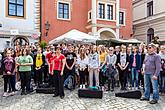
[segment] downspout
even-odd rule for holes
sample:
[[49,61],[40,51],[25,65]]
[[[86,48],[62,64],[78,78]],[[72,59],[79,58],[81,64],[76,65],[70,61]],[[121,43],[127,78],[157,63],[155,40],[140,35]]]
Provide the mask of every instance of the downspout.
[[42,40],[42,0],[40,0],[40,35],[39,42],[43,41]]

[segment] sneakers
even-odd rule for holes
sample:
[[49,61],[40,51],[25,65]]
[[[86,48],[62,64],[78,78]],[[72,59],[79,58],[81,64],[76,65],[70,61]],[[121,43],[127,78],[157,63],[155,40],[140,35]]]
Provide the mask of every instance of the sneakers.
[[159,102],[156,100],[152,100],[148,103],[153,104],[157,104]]
[[80,85],[80,89],[84,88],[83,87],[83,85]]
[[9,96],[14,96],[15,94],[15,92],[11,92],[10,94],[9,92]]
[[84,84],[83,87],[84,90],[86,88]]
[[84,85],[80,85],[80,89],[85,89],[87,87]]
[[140,100],[141,101],[149,101],[149,99],[145,97],[141,97]]
[[7,92],[4,92],[3,97],[8,97],[9,96]]

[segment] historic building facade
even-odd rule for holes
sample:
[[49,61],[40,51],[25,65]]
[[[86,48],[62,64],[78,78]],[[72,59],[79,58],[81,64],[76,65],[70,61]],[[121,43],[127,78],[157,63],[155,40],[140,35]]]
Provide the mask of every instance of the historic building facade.
[[145,41],[146,43],[150,43],[152,40],[154,36],[159,36],[159,39],[160,41],[165,40],[165,10],[164,3],[165,5],[165,0],[134,0],[133,5],[133,27],[134,37],[142,41]]
[[73,29],[76,29],[83,32],[93,35],[102,39],[108,39],[113,38],[120,39],[118,38],[127,39],[133,36],[132,25],[132,0],[44,0],[42,3],[42,40],[50,41],[51,40]]
[[16,42],[18,42],[21,44],[19,45],[24,45],[25,43],[26,42],[30,44],[33,43],[38,42],[38,41],[40,34],[40,0],[0,0],[0,11],[1,9],[0,16],[0,51],[1,51],[6,47],[13,47]]

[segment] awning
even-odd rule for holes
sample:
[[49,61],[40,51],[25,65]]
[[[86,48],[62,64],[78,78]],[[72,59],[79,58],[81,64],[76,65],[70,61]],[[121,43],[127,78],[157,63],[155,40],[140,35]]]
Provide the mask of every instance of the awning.
[[140,44],[142,42],[136,39],[127,39],[129,40],[121,39],[111,38],[110,40],[111,42],[120,43],[127,43]]
[[72,30],[54,39],[49,42],[49,44],[53,44],[64,43],[96,43],[97,38],[95,38],[95,37],[85,33],[77,30],[75,29]]

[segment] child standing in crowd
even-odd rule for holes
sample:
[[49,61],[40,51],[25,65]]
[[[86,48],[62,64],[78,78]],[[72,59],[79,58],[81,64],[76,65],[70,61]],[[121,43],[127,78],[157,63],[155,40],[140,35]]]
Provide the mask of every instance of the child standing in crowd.
[[58,45],[58,47],[56,47],[56,52],[55,56],[51,59],[53,64],[53,76],[55,88],[55,92],[53,97],[59,96],[60,94],[60,98],[63,99],[64,97],[64,76],[63,78],[65,63],[66,65],[66,59],[64,55],[62,54],[61,53],[61,49]]
[[[15,94],[15,61],[13,57],[12,56],[12,51],[8,49],[7,49],[5,53],[6,56],[5,57],[2,62],[2,69],[4,81],[4,92],[3,96],[5,97],[10,96]],[[7,91],[7,85],[11,85],[12,90],[11,93],[8,94]]]
[[45,60],[44,71],[44,82],[45,84],[48,80],[48,58],[46,56],[48,54],[51,52],[50,49],[49,45],[47,48],[46,46],[46,51],[43,52],[44,57],[45,55]]
[[[25,95],[29,93],[30,93],[30,88],[31,76],[31,72],[33,63],[33,59],[32,58],[29,54],[28,50],[27,49],[23,49],[22,52],[22,54],[23,55],[19,56],[17,64],[19,67],[20,76],[21,80],[21,88],[22,90],[21,95]],[[25,88],[26,86],[26,90],[25,92]]]
[[115,48],[111,47],[109,49],[109,54],[106,56],[104,64],[103,63],[102,68],[106,63],[107,70],[108,84],[108,91],[110,91],[110,83],[111,85],[111,91],[114,91],[115,78],[114,77],[116,76],[114,76],[116,73],[115,74],[116,70],[115,72],[116,67],[115,64],[116,66],[117,57],[114,53],[114,49]]
[[142,74],[142,67],[145,57],[146,53],[145,55],[144,50],[140,45],[139,50],[139,54],[141,58],[141,62],[140,66],[141,70],[140,68],[139,81],[139,83],[138,81],[139,85],[139,89],[141,85],[142,88],[143,87],[144,90],[144,76]]
[[126,46],[124,45],[121,46],[121,51],[119,55],[118,53],[118,55],[117,59],[118,57],[117,62],[119,74],[119,78],[121,85],[121,90],[126,90],[127,78],[128,67],[129,61],[129,57],[127,53],[126,52]]
[[[75,68],[76,60],[77,56],[76,55],[73,51],[72,49],[73,49],[71,44],[69,44],[68,47],[68,51],[65,55],[66,59],[65,72],[65,80],[69,75],[73,75],[71,76],[75,77]],[[75,79],[74,77],[74,82],[73,86],[75,89]]]
[[160,48],[160,53],[159,54],[161,58],[161,66],[160,79],[160,91],[161,93],[165,93],[165,46],[162,45]]
[[136,90],[137,90],[139,86],[138,87],[138,82],[139,78],[138,80],[140,69],[141,71],[141,58],[139,54],[138,55],[138,51],[137,46],[134,46],[133,48],[133,52],[130,57],[130,68],[132,75],[132,88],[134,88],[134,81],[135,83],[134,79],[136,78]]
[[[105,51],[105,47],[104,46],[100,46],[100,51],[99,51],[99,62],[100,64],[98,65],[103,68],[100,68],[100,72],[99,72],[99,82],[100,82],[100,86],[102,86],[104,91],[104,84],[105,84],[105,80],[106,80],[105,73],[106,72],[106,67],[105,66],[103,66],[103,63],[105,62],[105,58],[107,56],[107,52]],[[102,66],[103,66],[103,67]]]
[[99,56],[97,52],[97,47],[95,46],[93,46],[93,50],[92,48],[91,53],[89,57],[89,66],[88,64],[89,68],[89,77],[90,81],[89,79],[90,85],[90,87],[94,86],[93,83],[94,82],[93,79],[93,75],[95,78],[96,85],[99,89],[99,70],[98,72],[99,64]]
[[[132,74],[131,69],[128,70],[127,82],[128,86],[127,84],[128,88],[131,88],[132,84]],[[132,51],[132,45],[129,45],[127,48],[127,53],[129,57],[129,61],[130,61],[131,56],[133,52]],[[128,67],[129,69],[131,65],[130,66],[130,62],[129,64]]]
[[88,57],[86,55],[85,50],[86,49],[82,48],[80,50],[80,55],[77,60],[79,70],[78,68],[79,72],[80,78],[80,89],[83,88],[85,89],[85,69],[87,68],[88,62]]
[[35,72],[36,76],[35,74],[36,78],[36,82],[38,87],[40,87],[40,86],[42,83],[43,69],[44,69],[45,61],[45,57],[42,53],[42,51],[40,47],[39,46],[37,53],[34,57],[34,64]]

